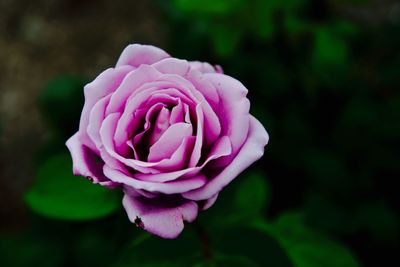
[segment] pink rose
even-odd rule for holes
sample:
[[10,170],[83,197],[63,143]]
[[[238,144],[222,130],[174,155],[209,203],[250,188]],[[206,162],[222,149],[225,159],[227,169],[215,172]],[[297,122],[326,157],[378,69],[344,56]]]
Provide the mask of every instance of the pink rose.
[[249,114],[250,101],[246,98],[247,90],[240,82],[229,76],[222,74],[221,67],[199,62],[190,62],[172,57],[162,50],[153,46],[133,44],[124,49],[115,67],[106,70],[84,88],[85,102],[81,117],[79,131],[66,142],[72,156],[74,174],[84,176],[93,181],[109,188],[122,187],[124,192],[123,205],[131,221],[153,234],[166,238],[176,238],[184,228],[184,221],[191,222],[196,218],[199,210],[205,210],[213,204],[222,188],[263,155],[264,148],[268,141],[268,134],[259,121]]

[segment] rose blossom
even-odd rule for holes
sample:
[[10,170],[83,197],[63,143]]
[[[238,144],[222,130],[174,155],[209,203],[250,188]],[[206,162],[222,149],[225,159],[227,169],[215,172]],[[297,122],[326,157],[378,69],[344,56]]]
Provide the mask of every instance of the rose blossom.
[[131,222],[154,234],[166,238],[176,238],[184,228],[184,221],[191,222],[196,218],[199,210],[204,210],[213,205],[220,191],[246,168],[263,155],[264,148],[268,141],[268,134],[258,120],[249,114],[250,103],[246,96],[247,90],[238,80],[223,74],[219,66],[212,66],[208,63],[194,62],[173,58],[162,50],[153,46],[133,44],[124,49],[115,67],[107,69],[84,88],[85,100],[80,122],[79,131],[66,142],[72,156],[74,174],[84,176],[96,183],[110,188],[121,187],[124,193],[123,205]]

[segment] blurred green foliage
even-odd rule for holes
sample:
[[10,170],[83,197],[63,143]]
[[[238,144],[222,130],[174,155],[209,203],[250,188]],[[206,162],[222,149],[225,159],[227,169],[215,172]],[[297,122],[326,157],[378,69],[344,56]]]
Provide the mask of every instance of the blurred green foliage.
[[34,211],[42,215],[58,219],[71,220],[84,220],[100,218],[114,212],[121,204],[121,194],[115,190],[115,192],[99,185],[92,185],[83,177],[79,179],[72,174],[72,161],[69,153],[64,153],[53,156],[43,163],[38,169],[35,183],[26,194],[26,202]]
[[51,140],[38,154],[38,173],[34,184],[26,195],[26,201],[33,211],[28,233],[1,236],[1,265],[10,266],[118,266],[197,266],[267,266],[318,267],[396,266],[397,257],[393,256],[399,244],[398,192],[395,185],[400,173],[399,155],[400,145],[400,80],[398,74],[400,63],[400,22],[385,20],[378,25],[367,24],[353,19],[341,11],[350,6],[371,8],[371,1],[259,0],[172,0],[158,2],[165,15],[169,33],[166,50],[176,57],[220,64],[228,75],[238,78],[249,90],[252,113],[266,126],[271,138],[264,157],[223,191],[214,206],[200,215],[196,223],[188,225],[177,240],[163,240],[144,233],[129,223],[121,207],[118,193],[94,186],[82,178],[72,177],[70,160],[65,154],[64,139],[76,131],[83,102],[82,88],[86,79],[73,76],[60,76],[49,82],[40,99],[41,109],[53,131]]

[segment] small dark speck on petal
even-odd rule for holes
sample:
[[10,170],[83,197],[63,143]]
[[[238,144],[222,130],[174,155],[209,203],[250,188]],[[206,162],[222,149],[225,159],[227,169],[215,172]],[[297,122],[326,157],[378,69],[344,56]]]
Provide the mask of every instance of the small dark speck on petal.
[[139,216],[136,216],[135,221],[134,219],[134,224],[138,227],[143,229],[144,228],[144,224]]
[[92,177],[89,176],[85,177],[91,182],[95,181],[94,180]]

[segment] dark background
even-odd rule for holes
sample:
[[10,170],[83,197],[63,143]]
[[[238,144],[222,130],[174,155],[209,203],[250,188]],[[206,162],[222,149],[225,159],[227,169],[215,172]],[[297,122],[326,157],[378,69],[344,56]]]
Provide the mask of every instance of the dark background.
[[[400,174],[400,2],[393,0],[269,0],[205,0],[137,1],[51,0],[23,1],[0,0],[0,265],[9,266],[149,266],[192,266],[396,266],[399,242],[398,187],[396,182]],[[123,48],[130,43],[153,44],[164,49],[173,56],[190,60],[199,60],[221,65],[226,73],[242,81],[248,89],[254,115],[264,124],[270,135],[270,141],[264,157],[222,193],[215,206],[200,216],[199,222],[186,228],[184,236],[176,241],[164,241],[145,235],[130,224],[119,204],[92,216],[85,210],[84,197],[77,201],[77,189],[61,200],[44,194],[37,199],[35,193],[43,180],[57,181],[71,173],[69,163],[60,155],[65,155],[64,141],[77,129],[83,98],[82,87],[104,69],[114,65]],[[47,190],[68,192],[68,184],[54,182]],[[262,232],[265,236],[261,239],[248,224],[261,221]],[[185,261],[184,257],[195,251],[202,251]],[[60,205],[65,205],[66,213],[59,215]],[[81,214],[70,207],[82,205]],[[88,193],[94,200],[103,193]]]

